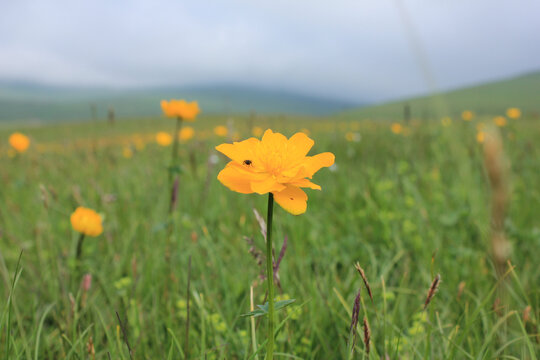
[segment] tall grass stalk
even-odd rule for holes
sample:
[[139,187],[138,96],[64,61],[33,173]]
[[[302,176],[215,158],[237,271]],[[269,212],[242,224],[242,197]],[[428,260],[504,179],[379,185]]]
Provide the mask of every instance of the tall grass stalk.
[[12,307],[13,295],[18,276],[19,276],[19,272],[21,257],[22,259],[23,250],[21,250],[17,263],[15,273],[12,281],[10,293],[8,300],[8,317],[7,328],[6,351],[6,359],[9,359],[10,355],[11,335],[11,317]]

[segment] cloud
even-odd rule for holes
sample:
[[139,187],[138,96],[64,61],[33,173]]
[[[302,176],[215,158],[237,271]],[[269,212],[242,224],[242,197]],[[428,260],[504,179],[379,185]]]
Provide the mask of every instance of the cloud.
[[512,75],[540,68],[540,24],[535,18],[540,9],[540,4],[526,1],[384,1],[261,1],[217,1],[209,2],[185,1],[114,1],[96,0],[91,2],[55,1],[44,2],[23,0],[0,5],[0,77],[42,81],[62,84],[124,86],[209,84],[223,82],[272,87],[356,101],[376,101],[422,93],[434,89],[444,89]]

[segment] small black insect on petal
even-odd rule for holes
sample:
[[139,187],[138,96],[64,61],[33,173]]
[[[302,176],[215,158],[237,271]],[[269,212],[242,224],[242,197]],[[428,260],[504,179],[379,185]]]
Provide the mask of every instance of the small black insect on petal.
[[243,163],[245,165],[249,165],[247,166],[252,165],[252,161],[250,160],[244,160]]

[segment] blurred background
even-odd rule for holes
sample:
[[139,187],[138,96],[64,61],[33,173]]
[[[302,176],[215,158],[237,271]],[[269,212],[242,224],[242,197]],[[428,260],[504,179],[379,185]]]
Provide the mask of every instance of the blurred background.
[[[505,87],[489,87],[490,97],[484,90],[470,106],[501,111],[510,105],[500,101],[510,93],[515,98],[511,105],[527,110],[540,94],[540,40],[539,3],[532,1],[339,1],[330,3],[326,1],[214,1],[210,3],[194,1],[30,1],[3,1],[0,5],[0,121],[30,121],[81,120],[97,117],[106,118],[109,107],[115,109],[117,117],[154,116],[161,113],[159,99],[184,97],[198,100],[205,113],[293,113],[323,115],[356,108],[503,81]],[[455,99],[451,95],[433,108],[443,115],[451,111]],[[465,105],[462,99],[471,99],[475,91],[460,95],[459,112]],[[424,105],[411,107],[419,114],[432,111]]]

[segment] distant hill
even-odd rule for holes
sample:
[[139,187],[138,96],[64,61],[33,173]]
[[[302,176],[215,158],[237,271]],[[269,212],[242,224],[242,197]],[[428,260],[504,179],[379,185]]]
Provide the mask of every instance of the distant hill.
[[459,116],[463,110],[471,110],[480,115],[494,115],[503,114],[508,107],[517,107],[526,113],[540,114],[540,71],[508,79],[450,91],[438,94],[402,100],[371,106],[346,110],[339,114],[340,118],[356,119],[360,118],[383,119],[395,119],[403,117],[405,104],[409,105],[412,117],[423,119],[439,118],[443,116]]
[[66,87],[19,82],[0,82],[0,121],[26,120],[41,121],[86,120],[92,118],[92,106],[95,106],[97,118],[105,118],[109,107],[114,108],[117,117],[144,117],[161,115],[160,103],[161,99],[184,98],[190,100],[197,100],[204,113],[209,114],[216,113],[233,114],[254,112],[268,114],[291,114],[326,115],[359,105],[336,100],[315,97],[283,91],[227,85],[185,88],[153,88],[132,90],[124,89]]

